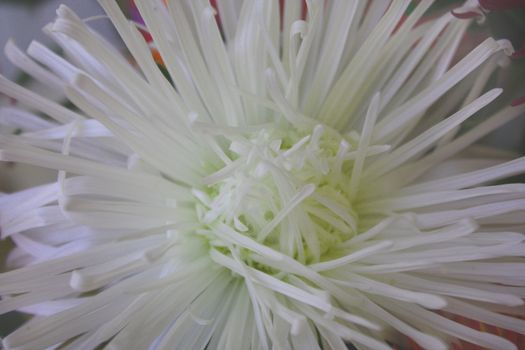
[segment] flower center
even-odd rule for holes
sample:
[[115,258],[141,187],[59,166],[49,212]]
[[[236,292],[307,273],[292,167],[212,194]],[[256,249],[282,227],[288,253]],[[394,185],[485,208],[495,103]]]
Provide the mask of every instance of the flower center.
[[[279,251],[303,263],[317,262],[330,255],[337,255],[336,246],[354,236],[357,232],[358,216],[351,203],[356,194],[356,182],[351,179],[359,152],[355,150],[359,140],[356,132],[344,136],[327,127],[318,125],[308,132],[292,131],[287,127],[265,128],[248,136],[231,137],[229,149],[230,162],[204,180],[208,186],[205,191],[194,190],[194,194],[199,200],[197,211],[200,220],[206,228],[200,231],[209,236],[211,244],[227,249],[238,245],[240,235],[247,241],[256,242]],[[249,254],[246,250],[243,256],[249,262]]]

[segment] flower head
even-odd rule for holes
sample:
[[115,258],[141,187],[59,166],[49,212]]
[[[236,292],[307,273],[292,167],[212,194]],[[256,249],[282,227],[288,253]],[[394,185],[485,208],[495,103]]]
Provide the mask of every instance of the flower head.
[[[454,54],[470,20],[447,13],[417,25],[433,2],[422,0],[406,16],[410,1],[307,1],[306,18],[300,1],[226,1],[217,1],[221,28],[208,1],[136,0],[144,25],[128,21],[113,0],[99,0],[133,57],[132,64],[64,5],[57,10],[57,19],[44,29],[64,51],[65,59],[34,41],[25,54],[12,43],[6,44],[7,57],[29,74],[65,94],[75,108],[66,108],[0,77],[0,90],[30,108],[1,107],[1,123],[22,129],[22,134],[0,136],[0,159],[34,164],[59,170],[56,182],[0,197],[0,222],[3,238],[11,238],[17,246],[10,259],[13,269],[0,275],[0,313],[16,310],[38,315],[2,341],[7,349],[35,349],[58,345],[65,349],[119,348],[192,349],[344,349],[346,340],[360,349],[389,349],[403,334],[425,349],[444,349],[459,339],[492,349],[517,349],[510,341],[454,322],[454,314],[523,334],[525,322],[506,314],[520,313],[525,282],[524,235],[525,185],[495,182],[525,171],[525,157],[512,160],[496,152],[479,154],[475,141],[524,112],[524,105],[505,108],[466,131],[459,127],[500,95],[501,89],[485,89],[488,78],[513,50],[507,41],[489,38],[454,64]],[[455,14],[478,9],[477,1],[467,1]],[[147,44],[138,27],[153,37]],[[157,63],[151,55],[150,45],[158,51]]]

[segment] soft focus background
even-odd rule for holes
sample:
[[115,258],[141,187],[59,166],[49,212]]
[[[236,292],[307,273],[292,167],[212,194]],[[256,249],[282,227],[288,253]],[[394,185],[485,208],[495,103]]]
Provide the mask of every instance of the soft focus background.
[[[21,49],[25,50],[32,40],[37,40],[53,48],[52,43],[40,29],[55,18],[55,9],[61,4],[65,4],[73,9],[82,18],[90,19],[91,26],[124,52],[124,47],[107,19],[98,17],[103,12],[95,0],[0,0],[0,47],[4,45],[11,37]],[[523,0],[519,9],[505,10],[499,9],[488,14],[485,23],[473,26],[459,51],[467,52],[489,35],[499,38],[510,39],[516,49],[525,50],[525,0]],[[55,171],[20,164],[0,163],[0,193],[8,193],[39,184],[54,181],[57,175]],[[505,94],[483,112],[488,113],[525,95],[525,57],[512,59],[511,66],[498,72],[491,78],[490,85],[505,88]],[[484,140],[485,144],[499,147],[516,154],[525,154],[525,115],[511,124],[495,132]],[[16,70],[2,53],[0,57],[0,73],[10,79],[30,86],[34,90],[50,98],[60,100],[63,96],[49,96],[47,90]],[[12,313],[7,315],[0,315],[0,338],[8,333],[25,320],[21,314]],[[438,0],[433,9],[434,13],[439,13],[460,2],[453,0]],[[4,269],[3,263],[10,248],[10,242],[0,242],[0,271]],[[131,0],[118,0],[122,7],[127,13],[133,15]],[[0,104],[17,103],[0,94]],[[499,1],[500,5],[507,1]]]

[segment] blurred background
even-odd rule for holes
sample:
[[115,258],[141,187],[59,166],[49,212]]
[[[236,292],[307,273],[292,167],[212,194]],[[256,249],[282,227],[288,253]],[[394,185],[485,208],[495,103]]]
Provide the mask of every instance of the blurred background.
[[[11,38],[24,51],[33,39],[53,48],[53,43],[41,32],[42,27],[54,19],[56,9],[61,3],[69,6],[82,18],[92,18],[91,26],[125,54],[125,48],[107,19],[96,17],[103,14],[102,10],[95,0],[0,0],[0,48]],[[499,38],[508,38],[517,50],[525,51],[525,0],[486,1],[497,5],[488,15],[484,23],[472,26],[460,48],[461,52],[467,52],[489,35]],[[19,164],[0,162],[0,193],[9,193],[35,185],[54,181],[57,175],[55,171]],[[511,59],[511,65],[495,73],[490,81],[489,85],[505,88],[505,94],[483,112],[488,114],[504,105],[525,96],[525,57]],[[516,154],[525,154],[525,115],[514,122],[493,133],[484,140],[484,144],[499,147]],[[18,71],[1,52],[0,57],[0,73],[12,80],[23,84],[49,98],[60,100],[63,96],[50,96],[48,90]],[[10,332],[24,321],[24,316],[16,313],[0,316],[0,337]],[[447,10],[460,2],[455,0],[439,0],[430,12],[430,16]],[[119,0],[120,5],[129,16],[139,21],[131,0]],[[3,263],[4,258],[11,247],[8,241],[0,242],[0,271],[4,269]],[[4,96],[0,96],[0,104],[15,103]],[[508,7],[502,6],[506,4],[517,5]]]

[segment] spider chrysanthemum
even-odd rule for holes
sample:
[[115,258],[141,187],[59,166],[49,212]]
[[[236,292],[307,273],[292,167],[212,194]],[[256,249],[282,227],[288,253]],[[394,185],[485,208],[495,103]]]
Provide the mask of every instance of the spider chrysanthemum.
[[[522,315],[525,280],[525,185],[498,182],[525,171],[525,158],[510,160],[495,152],[480,152],[472,143],[524,112],[525,106],[508,107],[466,129],[460,125],[498,97],[502,90],[485,88],[489,77],[513,50],[507,41],[489,38],[459,60],[456,50],[471,20],[458,18],[449,12],[420,21],[434,1],[380,1],[320,0],[296,1],[218,1],[217,14],[206,0],[136,0],[144,25],[127,20],[114,0],[99,0],[129,50],[132,60],[121,54],[65,6],[59,7],[56,20],[44,29],[63,51],[63,57],[34,41],[25,54],[10,41],[5,51],[12,62],[30,75],[66,95],[71,108],[46,99],[1,77],[0,91],[27,108],[6,105],[0,109],[0,160],[34,164],[59,170],[56,182],[0,197],[1,238],[10,238],[17,246],[9,260],[13,269],[0,275],[0,314],[15,310],[37,315],[2,340],[6,349],[93,349],[102,345],[110,349],[346,349],[345,341],[360,349],[382,350],[406,336],[425,349],[442,350],[461,339],[490,349],[517,349],[510,341],[453,321],[455,315],[523,334],[525,321],[510,315]],[[476,1],[469,1],[453,13],[481,13]],[[158,50],[163,66],[159,68],[150,51]],[[154,41],[147,43],[140,32],[149,32]]]

